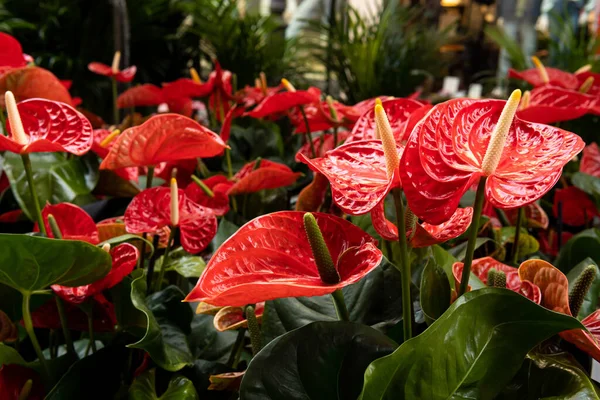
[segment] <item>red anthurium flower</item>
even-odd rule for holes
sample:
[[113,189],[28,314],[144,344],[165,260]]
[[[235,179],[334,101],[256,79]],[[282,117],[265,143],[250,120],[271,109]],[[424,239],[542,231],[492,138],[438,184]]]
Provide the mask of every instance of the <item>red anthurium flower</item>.
[[[114,305],[107,300],[102,294],[97,294],[87,300],[92,302],[93,324],[93,328],[95,332],[113,332],[117,322]],[[61,325],[60,318],[56,304],[55,299],[53,298],[38,308],[31,313],[34,328],[51,329],[61,329]],[[85,332],[89,330],[88,323],[88,318],[84,311],[77,304],[66,302],[65,307],[68,327],[72,330]]]
[[166,162],[158,164],[155,169],[155,176],[165,181],[165,186],[169,185],[170,178],[173,177],[173,171],[175,168],[177,182],[183,186],[189,184],[191,181],[190,175],[194,173],[198,165],[197,159],[184,159],[171,162]]
[[[411,247],[416,248],[426,247],[445,242],[461,235],[466,232],[471,223],[473,211],[471,207],[457,209],[449,220],[439,225],[433,225],[426,223],[416,223],[414,235],[412,230],[407,231],[407,235]],[[394,241],[398,241],[398,231],[396,226],[386,218],[384,208],[384,199],[371,211],[371,217],[374,229],[386,240]]]
[[[541,206],[536,202],[521,207],[525,210],[525,221],[522,221],[525,227],[538,229],[547,229],[549,224],[549,219],[547,214]],[[493,206],[488,202],[484,202],[483,214],[491,218],[494,226],[499,228],[503,226],[498,219],[498,216]],[[516,225],[519,209],[508,209],[503,211],[508,220],[512,225]]]
[[380,96],[364,100],[352,106],[354,110],[354,114],[358,115],[359,118],[365,113],[370,110],[373,110],[376,104],[378,98],[381,102],[393,99],[395,98],[392,96]]
[[31,389],[26,399],[31,400],[41,400],[45,397],[44,384],[40,375],[33,369],[23,366],[15,364],[11,364],[5,363],[0,368],[0,398],[4,400],[18,400],[25,397],[20,397],[21,392],[29,379],[32,381]]
[[[301,161],[307,164],[313,171],[323,174],[330,182],[333,200],[345,213],[352,215],[359,215],[367,213],[383,200],[393,185],[394,180],[387,177],[385,156],[381,140],[365,140],[345,144],[327,153],[321,158],[310,159],[302,154],[299,155]],[[398,155],[402,154],[403,148],[397,144]],[[398,180],[394,185],[399,185]]]
[[[339,145],[344,142],[350,133],[349,131],[341,131],[337,133],[337,139],[338,143],[334,146],[334,134],[326,133],[320,136],[313,139],[313,145],[315,149],[316,157],[323,157],[328,151],[332,150]],[[301,155],[305,156],[307,159],[312,157],[310,145],[309,143],[305,143],[298,151],[296,154],[295,159],[296,162],[303,162]]]
[[[15,223],[19,221],[23,215],[23,211],[21,209],[17,209],[17,210],[8,211],[1,214],[0,215],[0,223]],[[0,191],[1,194],[4,191]]]
[[[397,142],[401,142],[411,132],[405,133],[411,114],[424,107],[420,102],[408,99],[398,98],[384,101],[383,100],[382,105],[389,119],[393,134]],[[354,126],[351,134],[347,141],[348,142],[363,140],[376,139],[376,127],[374,107],[365,112],[358,120]],[[425,113],[421,113],[422,117],[431,107],[426,105]]]
[[358,227],[343,219],[327,214],[318,213],[314,214],[341,280],[336,284],[326,284],[322,282],[303,225],[304,212],[284,211],[258,217],[242,227],[224,243],[214,254],[192,292],[187,296],[186,301],[203,301],[213,305],[224,306],[240,306],[283,297],[314,296],[332,293],[337,289],[358,281],[379,265],[382,255],[376,246],[376,241]]
[[[504,264],[490,257],[485,257],[479,259],[473,260],[471,272],[475,275],[486,285],[489,270],[493,268],[498,271],[503,271],[506,275],[506,280],[507,288],[513,291],[521,294],[539,305],[544,294],[534,281],[521,277],[519,272],[521,267],[518,269]],[[452,269],[456,284],[456,288],[460,285],[464,263],[458,262],[453,264]]]
[[275,87],[266,87],[246,86],[242,89],[235,93],[234,98],[235,102],[239,104],[244,108],[248,110],[262,102],[266,98],[271,96],[279,92],[283,89],[283,85],[279,85]]
[[141,125],[129,128],[122,132],[114,142],[109,153],[101,164],[100,169],[114,169],[133,166],[155,166],[162,162],[174,161],[199,157],[210,157],[220,154],[226,145],[218,135],[189,118],[175,114],[164,114],[153,116]]
[[[540,288],[542,294],[541,303],[542,306],[553,311],[569,315],[572,315],[569,305],[569,284],[565,275],[559,270],[547,262],[540,260],[529,260],[520,265],[519,271],[519,277],[523,280],[528,280]],[[579,348],[587,353],[595,359],[600,361],[600,337],[598,329],[600,314],[597,310],[580,322],[587,328],[589,332],[581,330],[572,330],[561,332],[560,336],[564,339],[574,344]]]
[[237,172],[232,179],[234,183],[230,188],[227,195],[236,195],[248,193],[252,193],[267,189],[272,189],[292,185],[303,174],[295,173],[286,165],[268,160],[261,159],[256,167],[256,161],[249,162]]
[[185,193],[189,199],[202,206],[213,210],[216,216],[224,216],[229,210],[229,198],[227,193],[233,184],[224,175],[216,175],[203,180],[201,181],[209,190],[209,192],[201,188],[197,183],[193,182],[189,183],[185,190]]
[[[73,105],[73,101],[68,91],[57,77],[49,71],[39,67],[24,67],[12,69],[0,76],[0,94],[11,90],[18,102],[30,99],[45,99]],[[4,98],[0,95],[0,105],[4,107]]]
[[322,174],[315,171],[313,181],[308,185],[302,189],[298,196],[295,209],[296,211],[315,212],[319,211],[324,202],[327,191],[329,187],[329,180]]
[[288,91],[275,93],[267,97],[251,111],[246,114],[249,116],[255,118],[262,118],[286,112],[298,106],[319,102],[320,100],[321,91],[317,87],[312,87],[307,90]]
[[29,61],[27,56],[24,56],[21,45],[13,36],[0,32],[0,74],[10,69],[26,66]]
[[583,153],[580,164],[580,172],[582,172],[593,176],[600,177],[600,150],[596,143],[592,143],[584,148]]
[[[50,224],[48,222],[48,216],[53,215],[61,232],[63,239],[84,241],[96,245],[100,242],[98,230],[92,218],[81,208],[73,204],[67,203],[62,203],[54,205],[48,204],[42,209],[42,215],[48,237],[54,238]],[[34,226],[34,232],[40,232],[37,222]]]
[[[226,307],[220,308],[214,317],[213,322],[215,329],[221,332],[231,330],[236,330],[240,328],[247,328],[248,322],[244,314],[244,308],[240,307],[232,307],[228,306]],[[265,302],[260,302],[255,305],[255,315],[258,321],[261,322],[264,311]]]
[[592,78],[593,80],[586,93],[592,95],[600,95],[600,74],[587,71],[582,72],[576,72],[575,75],[579,82],[579,88],[584,87],[585,82]]
[[[545,231],[543,230],[538,233],[538,239],[540,247],[540,251],[552,257],[556,257],[558,254],[560,249],[558,245],[558,236],[557,232],[552,229]],[[569,241],[573,237],[573,233],[564,231],[561,234],[561,244],[563,245]]]
[[244,113],[244,109],[234,105],[235,106],[231,107],[226,115],[221,127],[220,136],[223,142],[227,143],[230,137],[231,125],[234,119],[243,115]]
[[[17,107],[22,123],[22,127],[12,127],[8,124],[10,136],[0,135],[0,149],[20,154],[27,154],[37,152],[67,152],[77,155],[85,154],[91,148],[93,139],[93,131],[90,123],[83,115],[69,105],[55,101],[40,99],[32,99],[18,103]],[[9,113],[13,112],[9,103]]]
[[549,86],[543,86],[532,90],[527,104],[522,104],[520,109],[517,113],[518,117],[527,121],[541,123],[552,123],[580,118],[584,115],[589,114],[600,114],[600,107],[598,98],[578,91]]
[[[103,242],[118,236],[124,235],[128,233],[125,226],[124,219],[124,215],[103,220],[96,225],[100,241]],[[160,238],[158,248],[166,248],[171,229],[165,226],[165,227],[159,230],[158,234]],[[141,247],[141,243],[137,242],[136,245],[139,250]],[[139,236],[143,236],[143,233],[139,232],[134,234]],[[146,251],[150,251],[150,247],[146,247]]]
[[112,269],[105,277],[91,284],[77,287],[69,287],[58,285],[51,285],[53,291],[67,302],[79,304],[83,302],[90,297],[100,293],[105,289],[109,289],[121,282],[127,276],[131,273],[137,264],[139,253],[138,249],[134,246],[128,243],[124,243],[110,249],[110,253],[112,260]]
[[[485,196],[493,206],[501,209],[521,207],[536,200],[548,192],[560,177],[563,166],[584,147],[584,142],[575,134],[553,127],[524,121],[517,117],[511,123],[504,121],[502,126],[509,130],[502,148],[491,147],[487,166],[483,162],[487,152],[491,135],[507,102],[499,100],[481,100],[455,99],[436,105],[415,127],[410,137],[401,160],[400,174],[404,191],[411,209],[418,217],[432,224],[439,224],[447,220],[454,213],[463,194],[487,174]],[[512,94],[509,107],[516,110],[518,102],[518,95]]]
[[127,83],[132,81],[135,75],[137,70],[136,66],[131,66],[123,70],[119,70],[119,65],[121,56],[120,52],[116,52],[114,56],[112,66],[111,66],[97,62],[92,62],[88,64],[88,69],[92,72],[96,74],[113,78],[117,80],[118,82]]
[[[141,232],[154,233],[165,227],[171,225],[171,215],[170,206],[171,202],[170,187],[157,187],[145,190],[135,196],[125,212],[124,219],[127,231],[131,233],[137,233]],[[182,189],[178,189],[179,221],[180,234],[182,247],[189,253],[197,253],[205,249],[213,238],[217,230],[217,220],[211,209],[198,205],[188,198]]]
[[[103,159],[107,156],[113,144],[114,137],[114,131],[110,131],[106,129],[95,129],[93,132],[93,141],[91,150]],[[124,168],[115,169],[114,172],[121,177],[127,180],[134,181],[138,181],[139,173],[139,167],[128,167]]]
[[181,78],[171,82],[162,83],[162,90],[165,97],[169,98],[188,97],[186,98],[205,97],[211,94],[214,89],[211,83],[201,83],[189,78]]
[[555,191],[554,198],[553,213],[555,217],[558,217],[558,213],[559,203],[562,203],[562,221],[568,225],[577,226],[585,225],[593,220],[595,216],[599,215],[596,206],[586,193],[574,186],[570,186],[563,189],[558,189]]
[[[563,88],[576,90],[581,86],[576,75],[559,69],[540,66],[542,67],[533,68],[522,71],[517,71],[511,68],[508,73],[508,77],[526,81],[534,87],[537,87],[549,85]],[[547,73],[547,78],[544,77],[542,69]]]
[[162,90],[157,86],[150,84],[143,84],[130,88],[119,95],[117,99],[117,106],[121,109],[125,108],[144,107],[158,106],[166,101]]

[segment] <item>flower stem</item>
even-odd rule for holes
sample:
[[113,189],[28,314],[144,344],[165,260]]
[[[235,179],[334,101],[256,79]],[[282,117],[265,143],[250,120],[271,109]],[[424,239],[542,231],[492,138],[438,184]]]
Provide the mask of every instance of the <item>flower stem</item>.
[[303,118],[304,124],[305,124],[306,134],[307,139],[308,139],[311,152],[311,158],[316,158],[316,152],[314,146],[312,135],[309,124],[308,119],[306,115],[305,110],[303,106],[299,106],[299,109]]
[[5,136],[7,136],[6,125],[6,118],[3,110],[0,110],[0,122],[2,131],[1,134]]
[[117,82],[115,78],[113,76],[112,81],[112,87],[113,107],[113,123],[116,125],[120,124],[119,123],[119,112],[117,104],[118,93]]
[[31,293],[23,292],[22,294],[23,298],[22,303],[22,314],[25,328],[34,349],[42,367],[42,374],[46,382],[48,382],[50,376],[47,362],[41,348],[36,336],[34,329],[31,315],[30,310],[30,305]]
[[[155,166],[149,166],[147,170],[146,181],[145,189],[148,189],[152,187],[152,181],[153,181]],[[142,241],[140,255],[138,262],[138,268],[143,268],[144,266],[146,250],[146,240]],[[147,239],[147,233],[143,232],[143,239]],[[153,250],[156,251],[156,246]]]
[[149,166],[147,170],[146,181],[145,189],[148,189],[152,187],[153,180],[155,168],[154,166]]
[[91,345],[92,353],[92,354],[96,352],[97,350],[95,342],[94,334],[93,319],[93,304],[90,300],[90,305],[89,312],[86,313],[88,322],[88,326],[89,340]]
[[159,245],[160,239],[160,235],[156,234],[153,237],[153,246],[154,250],[152,255],[149,261],[147,273],[147,295],[152,287],[152,283],[155,267],[157,256],[157,250]]
[[63,300],[60,297],[56,296],[56,303],[59,315],[60,321],[64,336],[67,354],[72,355],[76,354],[68,325],[68,322]]
[[337,289],[332,293],[331,293],[338,318],[341,321],[350,321],[349,314],[345,301],[344,296],[341,289]]
[[47,237],[47,232],[42,216],[38,197],[36,192],[31,161],[29,155],[30,154],[21,154],[21,156],[25,171],[28,183],[30,193],[34,206],[37,220],[40,231]]
[[333,148],[336,148],[338,145],[338,127],[334,127],[333,130],[333,134],[334,144]]
[[402,197],[402,190],[398,188],[392,190],[394,200],[396,209],[396,213],[400,250],[401,264],[400,269],[401,275],[402,297],[403,321],[403,326],[404,342],[412,337],[412,328],[413,316],[411,294],[410,290],[411,278],[411,274],[408,253],[408,246],[406,238],[406,233],[405,212]]
[[225,155],[227,166],[227,174],[229,179],[231,179],[233,176],[232,160],[231,159],[230,149],[226,147],[225,151]]
[[164,277],[170,251],[174,240],[177,229],[177,225],[171,228],[170,236],[169,236],[167,244],[161,265],[161,268],[159,272],[157,281],[156,281],[154,286],[155,292],[159,291],[161,287]]
[[464,294],[468,286],[470,276],[470,272],[474,254],[480,219],[482,212],[485,195],[485,186],[487,177],[481,177],[478,185],[474,205],[474,209],[472,221],[470,227],[466,253],[459,291],[458,292],[458,296]]
[[235,369],[237,367],[241,353],[244,343],[246,328],[239,328],[237,337],[236,341],[231,350],[230,356],[227,362],[227,366],[228,365]]
[[515,233],[514,237],[513,244],[511,251],[511,260],[514,266],[518,261],[518,248],[520,236],[521,227],[523,222],[524,216],[524,207],[520,207],[518,211],[515,229]]

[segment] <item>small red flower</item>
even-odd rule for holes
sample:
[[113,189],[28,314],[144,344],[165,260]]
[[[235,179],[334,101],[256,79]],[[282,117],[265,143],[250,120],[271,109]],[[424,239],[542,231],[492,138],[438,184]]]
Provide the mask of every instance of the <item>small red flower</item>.
[[[506,275],[506,288],[521,294],[539,305],[542,298],[542,293],[539,287],[533,282],[520,277],[520,268],[518,269],[504,264],[490,257],[485,257],[479,259],[473,260],[471,270],[472,273],[478,277],[481,282],[487,285],[487,278],[489,270],[493,268],[498,271],[503,271]],[[464,263],[458,262],[453,264],[452,270],[455,279],[456,287],[460,286]],[[523,262],[522,266],[527,264]]]
[[220,154],[226,145],[218,135],[189,118],[175,114],[164,114],[153,116],[141,125],[129,128],[120,134],[113,144],[109,153],[100,165],[100,169],[115,169],[134,166],[155,166],[162,162],[167,162],[200,157],[210,157]]
[[227,195],[236,195],[248,193],[252,193],[267,189],[273,189],[290,185],[296,182],[301,173],[295,173],[286,165],[268,160],[260,160],[257,167],[255,161],[248,163],[237,172],[232,179],[234,183],[230,188]]
[[[432,224],[439,224],[445,221],[454,213],[463,194],[479,181],[484,174],[483,163],[491,136],[506,102],[499,100],[480,100],[455,99],[436,105],[414,128],[400,162],[400,175],[410,208],[418,217]],[[510,125],[503,149],[493,149],[495,156],[499,156],[499,163],[487,178],[485,196],[493,206],[501,209],[521,207],[538,199],[551,189],[561,175],[562,167],[584,147],[584,142],[575,134],[549,126],[527,122],[515,117]]]
[[126,90],[117,97],[117,106],[121,109],[125,108],[144,107],[158,106],[166,101],[162,90],[157,86],[150,84],[144,84],[142,85],[138,85]]
[[251,109],[260,103],[266,98],[271,96],[283,89],[283,85],[279,85],[275,87],[267,87],[265,88],[253,86],[246,86],[234,94],[234,101],[242,106],[244,109],[249,110]]
[[307,90],[287,91],[275,93],[267,97],[251,111],[246,114],[249,116],[255,118],[262,118],[283,113],[288,111],[298,106],[319,102],[320,100],[321,91],[317,87],[312,87]]
[[592,143],[583,149],[583,155],[581,159],[580,166],[580,172],[588,174],[596,177],[600,177],[600,149],[596,143]]
[[242,227],[224,243],[214,254],[192,292],[187,296],[186,301],[200,301],[219,306],[240,306],[283,297],[314,296],[332,293],[337,289],[358,281],[379,265],[382,255],[376,245],[376,241],[356,226],[345,220],[328,214],[314,213],[315,217],[341,279],[339,283],[331,285],[323,283],[319,275],[308,239],[304,231],[303,212],[283,211],[258,217]]
[[[55,205],[47,204],[42,210],[42,216],[48,237],[54,238],[51,227],[48,221],[48,216],[53,215],[64,239],[85,241],[96,246],[100,241],[97,227],[92,218],[81,208],[73,204],[67,203],[61,203]],[[39,225],[35,223],[34,228],[34,232],[39,232]]]
[[[170,206],[171,202],[170,187],[157,187],[143,191],[134,197],[127,209],[124,216],[124,220],[127,232],[134,233],[144,232],[153,233],[171,224],[171,215]],[[180,234],[182,247],[189,253],[198,253],[206,248],[217,232],[217,221],[214,213],[209,209],[195,203],[187,197],[183,190],[178,189],[179,221]]]
[[21,45],[17,39],[10,35],[2,32],[0,32],[0,74],[5,72],[10,69],[26,66],[30,59],[30,57],[23,54]]
[[595,216],[599,215],[596,206],[586,193],[574,186],[570,186],[563,189],[558,189],[555,191],[554,198],[553,213],[556,218],[558,217],[558,211],[559,203],[562,203],[562,221],[566,224],[574,226],[581,226],[587,224],[593,220]]
[[110,77],[115,79],[119,82],[126,83],[131,82],[134,78],[137,70],[136,66],[131,66],[123,70],[119,69],[120,56],[120,52],[116,52],[114,57],[112,66],[97,62],[92,62],[88,64],[88,69],[92,72],[99,75]]
[[[113,140],[107,143],[103,142],[114,132],[112,132],[106,129],[95,129],[93,132],[93,141],[91,150],[103,160],[108,154],[113,144]],[[124,168],[115,169],[114,172],[118,175],[126,180],[133,181],[137,182],[139,175],[139,167],[128,167]]]
[[91,125],[85,116],[67,104],[43,99],[32,99],[18,103],[17,108],[21,118],[26,138],[20,139],[16,137],[11,130],[10,124],[8,124],[10,136],[0,135],[0,151],[8,151],[19,154],[27,154],[37,152],[67,152],[77,155],[83,155],[91,148],[93,140],[93,131]]
[[576,75],[559,69],[548,67],[544,67],[549,79],[546,82],[539,68],[533,68],[522,71],[517,71],[511,68],[507,77],[526,81],[535,88],[542,86],[554,86],[567,89],[576,90],[581,86]]
[[529,103],[522,108],[517,112],[517,116],[523,120],[545,124],[571,120],[579,118],[587,114],[591,114],[600,115],[599,99],[595,96],[583,93],[578,91],[549,86],[543,86],[532,90]]
[[[14,68],[0,75],[0,93],[12,91],[18,103],[30,99],[45,99],[66,104],[73,106],[73,100],[68,91],[57,77],[49,71],[39,67],[29,67]],[[4,97],[0,95],[0,106],[5,106],[4,101]]]
[[197,183],[193,182],[189,183],[185,190],[187,197],[196,203],[202,206],[213,210],[216,216],[224,216],[229,210],[229,198],[227,193],[233,184],[224,175],[216,175],[201,181],[212,191],[212,196],[204,191]]

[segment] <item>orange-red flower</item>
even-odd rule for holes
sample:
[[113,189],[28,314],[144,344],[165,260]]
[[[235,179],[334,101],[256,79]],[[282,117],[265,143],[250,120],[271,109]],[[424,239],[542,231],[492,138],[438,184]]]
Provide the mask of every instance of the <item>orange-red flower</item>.
[[211,209],[218,216],[224,216],[229,210],[229,197],[227,193],[233,184],[232,182],[222,175],[216,175],[203,180],[202,183],[210,190],[208,191],[201,188],[197,183],[193,182],[189,183],[185,190],[186,196],[196,203],[204,207]]
[[113,65],[111,66],[102,63],[96,62],[92,62],[88,64],[88,69],[92,72],[99,75],[110,77],[115,79],[119,82],[126,83],[131,82],[134,78],[137,71],[136,66],[131,66],[123,70],[119,70],[120,54],[118,51],[113,60]]
[[557,189],[554,194],[553,213],[555,217],[558,217],[559,204],[562,204],[562,221],[566,224],[574,226],[580,226],[585,225],[592,221],[599,214],[596,206],[586,193],[574,186],[570,186],[563,189]]
[[596,177],[600,177],[600,150],[595,142],[583,148],[583,155],[581,159],[580,166],[580,172],[582,172]]
[[545,86],[532,89],[528,104],[522,104],[521,109],[517,112],[517,116],[522,119],[527,121],[547,124],[575,119],[579,118],[587,114],[600,114],[600,99],[596,96],[573,90],[549,86]]
[[[45,99],[63,103],[73,106],[73,100],[67,89],[57,77],[49,71],[39,67],[29,66],[11,69],[0,76],[0,93],[12,91],[18,103],[30,99]],[[0,95],[0,106],[4,106],[4,98]]]
[[26,66],[31,59],[31,58],[23,53],[21,45],[17,39],[10,35],[2,32],[0,32],[0,75],[10,69]]
[[237,172],[232,179],[234,184],[230,187],[227,193],[229,195],[236,195],[255,192],[266,189],[272,189],[292,185],[302,173],[295,173],[286,165],[268,160],[261,159],[256,167],[256,161],[249,162]]

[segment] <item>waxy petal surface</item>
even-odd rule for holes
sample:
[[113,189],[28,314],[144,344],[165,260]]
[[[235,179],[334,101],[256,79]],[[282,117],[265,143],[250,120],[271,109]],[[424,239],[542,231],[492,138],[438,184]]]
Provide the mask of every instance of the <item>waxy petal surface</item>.
[[246,164],[233,178],[234,183],[229,189],[227,195],[236,195],[248,193],[254,193],[261,190],[277,188],[292,185],[300,177],[301,173],[295,173],[286,165],[268,160],[261,160],[259,168],[255,168],[255,161]]
[[202,206],[213,210],[214,214],[217,216],[224,216],[229,210],[229,198],[227,194],[228,190],[233,184],[224,175],[216,175],[201,181],[213,192],[214,196],[210,198],[199,185],[192,181],[186,188],[185,191],[187,197],[196,203]]
[[10,35],[6,33],[0,32],[0,74],[5,67],[13,68],[25,66],[27,63],[24,56],[21,45],[17,39]]
[[539,287],[541,291],[542,297],[541,305],[548,309],[565,314],[571,315],[569,307],[569,294],[568,281],[565,275],[559,270],[546,261],[533,259],[525,261],[521,264],[518,270],[519,278],[523,281],[528,281]]
[[119,109],[148,106],[157,106],[166,101],[162,91],[159,87],[151,84],[143,84],[131,88],[120,94],[117,99],[117,105]]
[[327,214],[318,213],[314,214],[341,279],[338,284],[328,285],[321,281],[303,225],[303,212],[283,211],[258,217],[246,224],[227,240],[213,255],[196,286],[188,296],[185,301],[201,301],[220,306],[242,306],[282,297],[313,296],[331,293],[337,289],[358,281],[380,263],[382,255],[376,246],[376,241],[353,224],[340,218]]
[[320,91],[316,88],[312,88],[308,90],[299,90],[295,92],[284,92],[276,93],[266,98],[251,111],[246,114],[249,116],[255,118],[263,118],[270,115],[287,111],[295,107],[308,104],[319,101]]
[[547,86],[545,85],[557,86],[562,88],[575,90],[579,88],[580,84],[577,75],[555,68],[545,67],[550,82],[544,82],[537,67],[522,71],[517,71],[511,68],[508,73],[508,77],[526,81],[534,87]]
[[532,90],[531,94],[530,101],[527,107],[517,112],[517,116],[524,120],[539,123],[547,124],[570,120],[579,118],[586,114],[590,113],[598,115],[600,113],[599,106],[599,102],[598,97],[572,90],[565,89],[557,87],[545,86]]
[[[57,77],[49,71],[39,67],[27,67],[18,68],[12,69],[0,76],[0,94],[10,90],[14,95],[17,102],[19,102],[30,99],[35,99],[40,98],[59,102],[72,105],[72,99],[68,91]],[[4,107],[4,96],[0,96],[0,105]]]
[[582,172],[593,176],[600,177],[600,149],[596,143],[592,143],[584,148],[583,153],[580,164],[580,172]]
[[[48,219],[48,215],[53,215],[64,239],[85,241],[92,244],[96,244],[100,243],[98,230],[92,218],[81,208],[73,204],[67,203],[61,203],[56,205],[47,204],[42,211],[42,216],[48,237],[54,238]],[[34,226],[34,232],[38,232],[39,228],[37,222]]]

